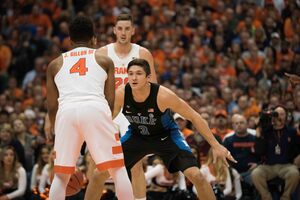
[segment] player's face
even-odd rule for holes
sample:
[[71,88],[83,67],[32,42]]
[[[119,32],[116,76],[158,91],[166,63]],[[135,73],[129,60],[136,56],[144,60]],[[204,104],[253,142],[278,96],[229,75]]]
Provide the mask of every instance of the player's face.
[[117,22],[114,28],[114,34],[116,35],[116,39],[118,43],[125,44],[130,43],[132,35],[134,35],[134,28],[131,22],[131,21],[122,20]]
[[143,87],[148,84],[149,80],[149,76],[146,76],[146,73],[143,68],[137,65],[132,65],[134,66],[131,66],[128,72],[128,81],[132,89],[138,89]]

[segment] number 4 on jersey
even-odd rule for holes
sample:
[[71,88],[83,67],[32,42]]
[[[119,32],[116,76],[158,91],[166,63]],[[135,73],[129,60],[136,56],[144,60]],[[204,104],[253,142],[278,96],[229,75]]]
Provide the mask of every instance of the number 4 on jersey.
[[71,75],[73,73],[79,73],[80,76],[83,76],[87,74],[85,73],[89,70],[88,69],[86,66],[86,58],[80,58],[72,67],[70,70]]

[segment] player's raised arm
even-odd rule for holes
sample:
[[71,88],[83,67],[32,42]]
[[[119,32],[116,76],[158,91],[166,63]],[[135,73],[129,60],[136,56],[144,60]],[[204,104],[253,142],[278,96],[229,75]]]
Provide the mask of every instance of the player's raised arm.
[[158,105],[162,112],[163,111],[169,108],[173,111],[180,114],[181,115],[190,121],[191,121],[197,130],[207,141],[211,146],[213,151],[214,156],[214,160],[217,158],[221,158],[228,167],[228,164],[226,160],[226,158],[234,162],[236,162],[227,149],[221,145],[219,143],[215,138],[210,129],[207,122],[193,109],[183,100],[176,95],[175,93],[168,89],[162,86],[161,85],[160,90],[161,90],[158,95]]

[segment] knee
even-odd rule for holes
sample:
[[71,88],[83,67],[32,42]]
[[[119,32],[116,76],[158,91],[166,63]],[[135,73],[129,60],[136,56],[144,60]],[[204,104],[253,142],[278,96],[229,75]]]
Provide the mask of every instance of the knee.
[[92,181],[103,181],[103,182],[107,180],[108,179],[110,175],[109,175],[108,171],[100,171],[97,169],[95,169],[93,173],[92,179],[94,180]]
[[144,174],[143,166],[142,162],[139,162],[137,163],[132,167],[131,172],[132,176],[134,176]]
[[261,178],[263,174],[262,175],[261,170],[258,169],[260,168],[255,168],[251,173],[251,179],[254,181],[259,178]]
[[188,177],[193,184],[197,183],[202,185],[205,181],[206,183],[206,180],[202,173],[199,171],[197,172],[192,175],[191,175]]
[[297,182],[299,181],[299,173],[298,169],[293,170],[292,168],[291,170],[290,170],[286,173],[284,177],[285,181],[290,180],[288,181]]

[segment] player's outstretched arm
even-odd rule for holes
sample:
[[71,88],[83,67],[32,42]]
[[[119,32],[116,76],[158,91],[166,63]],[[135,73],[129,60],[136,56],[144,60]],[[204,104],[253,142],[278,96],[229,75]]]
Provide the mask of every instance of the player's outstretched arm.
[[[58,99],[59,95],[58,90],[55,84],[54,79],[56,73],[57,73],[60,63],[62,63],[62,57],[59,57],[51,62],[48,66],[47,71],[47,80],[46,84],[47,92],[47,103],[49,118],[50,120],[51,130],[53,130],[55,125],[55,119],[58,108]],[[52,138],[52,132],[54,131],[49,131],[51,132],[46,133],[47,140],[51,140]]]
[[163,111],[169,108],[173,111],[180,114],[188,120],[191,121],[197,130],[207,141],[211,146],[213,151],[214,158],[214,162],[217,158],[224,160],[223,161],[228,167],[228,164],[226,158],[234,162],[236,162],[232,156],[231,155],[229,151],[216,140],[209,127],[207,122],[193,109],[183,100],[176,95],[175,93],[168,89],[162,86],[161,85],[158,95],[158,105],[161,111]]
[[157,83],[157,78],[155,69],[154,64],[154,60],[152,55],[146,48],[142,47],[141,46],[140,53],[140,58],[142,58],[148,61],[148,62],[150,66],[151,74],[150,78],[150,82],[155,83]]

